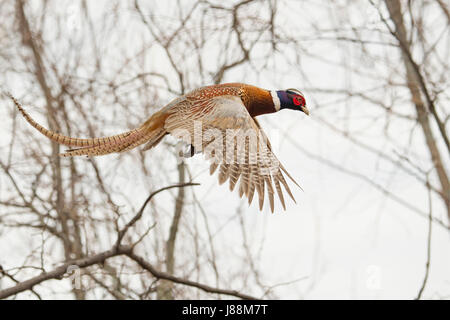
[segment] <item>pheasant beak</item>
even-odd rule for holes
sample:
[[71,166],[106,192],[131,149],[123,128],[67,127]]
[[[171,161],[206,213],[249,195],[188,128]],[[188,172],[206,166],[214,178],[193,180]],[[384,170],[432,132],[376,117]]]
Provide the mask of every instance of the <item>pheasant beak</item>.
[[301,109],[305,114],[309,116],[309,111],[306,106],[307,105],[305,105],[301,107]]

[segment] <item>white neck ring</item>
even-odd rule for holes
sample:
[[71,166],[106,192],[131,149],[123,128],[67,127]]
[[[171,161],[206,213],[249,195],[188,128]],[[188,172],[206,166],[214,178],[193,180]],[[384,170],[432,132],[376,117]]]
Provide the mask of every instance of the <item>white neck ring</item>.
[[278,96],[276,91],[270,91],[272,98],[274,106],[276,111],[279,111],[281,107],[280,100]]

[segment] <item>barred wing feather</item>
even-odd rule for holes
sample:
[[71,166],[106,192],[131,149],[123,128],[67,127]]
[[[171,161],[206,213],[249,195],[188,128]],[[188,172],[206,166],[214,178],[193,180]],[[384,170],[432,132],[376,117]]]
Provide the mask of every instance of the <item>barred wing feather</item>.
[[283,174],[285,174],[298,186],[273,153],[268,139],[256,119],[252,118],[239,97],[231,95],[196,101],[186,101],[174,107],[171,113],[166,120],[165,125],[166,131],[188,143],[192,144],[197,151],[202,151],[211,163],[210,168],[210,173],[218,172],[219,183],[223,185],[228,179],[230,191],[234,189],[239,183],[239,195],[247,197],[250,205],[256,190],[258,194],[260,211],[264,203],[266,189],[271,211],[274,212],[274,197],[275,191],[284,209],[286,208],[283,194],[282,185],[293,201],[295,200]]

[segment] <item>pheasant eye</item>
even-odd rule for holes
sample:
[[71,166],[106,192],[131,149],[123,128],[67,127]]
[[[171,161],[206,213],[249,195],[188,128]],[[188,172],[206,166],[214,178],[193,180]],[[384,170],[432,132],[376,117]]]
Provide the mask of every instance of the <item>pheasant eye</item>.
[[300,106],[302,104],[303,100],[304,99],[300,96],[294,96],[293,98],[293,102],[296,106]]

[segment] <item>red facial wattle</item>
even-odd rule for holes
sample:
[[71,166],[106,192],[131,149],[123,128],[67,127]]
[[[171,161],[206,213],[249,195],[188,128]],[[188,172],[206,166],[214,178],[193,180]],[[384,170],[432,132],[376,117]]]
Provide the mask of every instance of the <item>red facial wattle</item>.
[[298,95],[293,97],[293,104],[297,106],[300,106],[305,105],[305,101],[303,97]]
[[292,89],[288,89],[290,90],[282,90],[276,91],[277,95],[279,99],[280,106],[279,110],[284,109],[298,110],[303,112],[308,115],[309,115],[309,111],[306,107],[306,101],[303,95],[296,90]]

